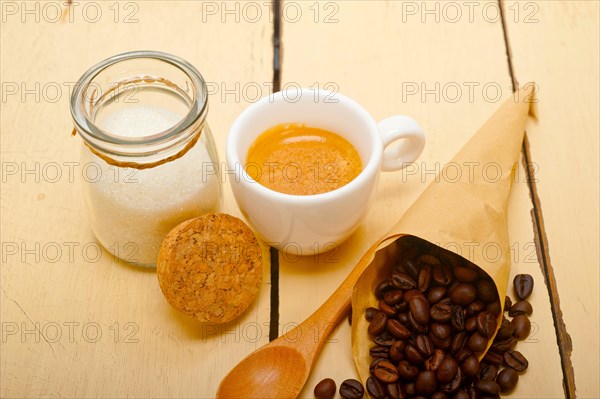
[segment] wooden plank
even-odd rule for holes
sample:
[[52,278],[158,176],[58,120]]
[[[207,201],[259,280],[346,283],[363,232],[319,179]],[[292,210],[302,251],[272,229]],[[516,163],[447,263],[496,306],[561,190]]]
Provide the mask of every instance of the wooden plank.
[[538,104],[539,122],[528,129],[530,159],[535,171],[536,207],[540,233],[538,238],[543,244],[546,271],[552,290],[556,322],[563,348],[563,366],[570,378],[567,382],[570,397],[589,398],[600,398],[599,373],[599,289],[599,186],[599,127],[598,110],[600,106],[599,32],[600,6],[599,2],[576,2],[570,1],[521,3],[509,1],[504,4],[507,26],[507,33],[515,78],[522,82],[534,79],[538,85]]
[[[153,1],[145,2],[80,2],[70,14],[73,22],[54,22],[54,8],[63,2],[2,2],[1,69],[2,76],[1,149],[3,172],[1,214],[2,226],[1,311],[2,328],[0,397],[212,397],[220,380],[242,357],[268,341],[269,321],[269,259],[266,253],[264,281],[260,297],[239,321],[222,326],[196,324],[178,315],[162,297],[154,272],[126,266],[113,260],[106,252],[100,252],[87,224],[80,193],[82,166],[75,163],[70,177],[66,162],[78,162],[81,139],[70,137],[69,88],[87,68],[106,57],[133,49],[153,49],[173,53],[190,61],[203,73],[211,91],[209,121],[217,144],[220,160],[224,161],[225,136],[234,118],[248,103],[270,93],[272,51],[270,37],[272,30],[268,8],[263,7],[261,19],[245,18],[238,3],[238,11],[224,15],[221,2]],[[240,216],[226,183],[224,211]],[[60,178],[56,178],[52,163],[59,166]],[[17,166],[16,175],[3,168]],[[15,83],[20,91],[10,95]],[[252,87],[262,90],[256,97]],[[35,171],[24,175],[25,168]],[[13,255],[13,244],[19,247]]]
[[[416,118],[424,127],[428,140],[425,151],[415,168],[402,172],[382,174],[378,195],[363,226],[336,253],[304,258],[282,255],[280,274],[280,314],[282,332],[306,318],[338,285],[368,246],[391,227],[435,175],[498,106],[501,98],[507,98],[511,91],[502,30],[496,2],[478,3],[471,16],[466,6],[460,6],[462,16],[457,19],[444,10],[442,2],[432,2],[427,13],[422,2],[323,2],[302,4],[302,18],[294,21],[291,5],[287,17],[283,6],[283,41],[282,88],[298,85],[338,89],[361,103],[379,120],[394,114],[407,114]],[[548,297],[536,259],[532,224],[529,214],[532,207],[525,178],[517,179],[512,193],[509,213],[510,235],[514,250],[512,274],[527,272],[533,274],[538,288],[533,298],[535,314],[532,320],[538,328],[530,340],[518,346],[529,358],[531,367],[522,378],[515,398],[563,398],[562,373]],[[350,328],[344,322],[325,346],[301,397],[310,398],[316,382],[330,376],[340,383],[347,378],[357,378],[350,351]]]

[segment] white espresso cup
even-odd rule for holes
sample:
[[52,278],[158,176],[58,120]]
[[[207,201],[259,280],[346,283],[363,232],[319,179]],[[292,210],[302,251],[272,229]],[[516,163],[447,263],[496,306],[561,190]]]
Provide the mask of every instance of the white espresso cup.
[[[235,176],[229,180],[238,206],[256,232],[270,245],[288,253],[310,255],[333,249],[351,235],[364,219],[377,187],[380,171],[392,171],[401,169],[416,160],[423,150],[425,143],[424,133],[415,120],[406,116],[392,116],[378,123],[361,105],[347,97],[335,92],[305,88],[285,90],[264,98],[246,108],[233,123],[227,141],[227,163],[229,171],[235,171]],[[246,160],[249,148],[264,131],[277,124],[297,123],[328,130],[342,136],[354,146],[362,160],[363,170],[353,181],[333,191],[311,195],[291,195],[272,190],[256,182],[245,171]]]

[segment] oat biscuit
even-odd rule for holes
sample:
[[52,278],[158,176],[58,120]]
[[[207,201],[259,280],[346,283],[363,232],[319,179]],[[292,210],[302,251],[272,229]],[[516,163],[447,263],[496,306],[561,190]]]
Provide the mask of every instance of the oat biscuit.
[[208,214],[181,223],[168,233],[162,244],[157,261],[157,273],[160,286],[168,302],[175,308],[201,322],[224,323],[235,318],[245,311],[257,296],[262,278],[262,254],[260,245],[250,228],[241,220],[226,214]]

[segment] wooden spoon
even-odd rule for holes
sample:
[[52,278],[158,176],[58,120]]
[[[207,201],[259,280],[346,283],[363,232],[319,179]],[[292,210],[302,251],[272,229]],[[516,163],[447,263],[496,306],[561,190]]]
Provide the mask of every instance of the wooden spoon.
[[365,268],[369,263],[366,256],[356,265],[353,270],[326,302],[301,324],[287,333],[252,353],[245,358],[228,373],[221,382],[216,395],[218,399],[240,398],[257,399],[278,398],[297,398],[309,375],[315,360],[329,334],[344,317],[349,309],[353,287]]

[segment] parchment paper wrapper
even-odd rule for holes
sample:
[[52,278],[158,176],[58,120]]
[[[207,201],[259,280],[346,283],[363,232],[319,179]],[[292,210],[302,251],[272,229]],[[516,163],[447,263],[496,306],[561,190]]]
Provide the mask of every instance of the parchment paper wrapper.
[[[440,178],[435,180],[421,195],[386,236],[373,245],[360,261],[367,266],[354,288],[352,299],[353,316],[352,325],[352,348],[356,366],[363,383],[369,376],[369,366],[372,360],[369,355],[369,348],[374,345],[367,331],[368,324],[363,313],[368,306],[377,307],[377,301],[373,292],[375,285],[383,279],[390,276],[397,258],[407,247],[401,243],[412,235],[438,246],[439,254],[454,252],[481,268],[492,278],[497,288],[502,308],[510,272],[510,257],[506,215],[509,195],[520,152],[531,103],[531,90],[521,89],[513,98],[509,98],[488,120],[454,158],[442,169]],[[498,320],[498,328],[501,323],[502,312]]]

